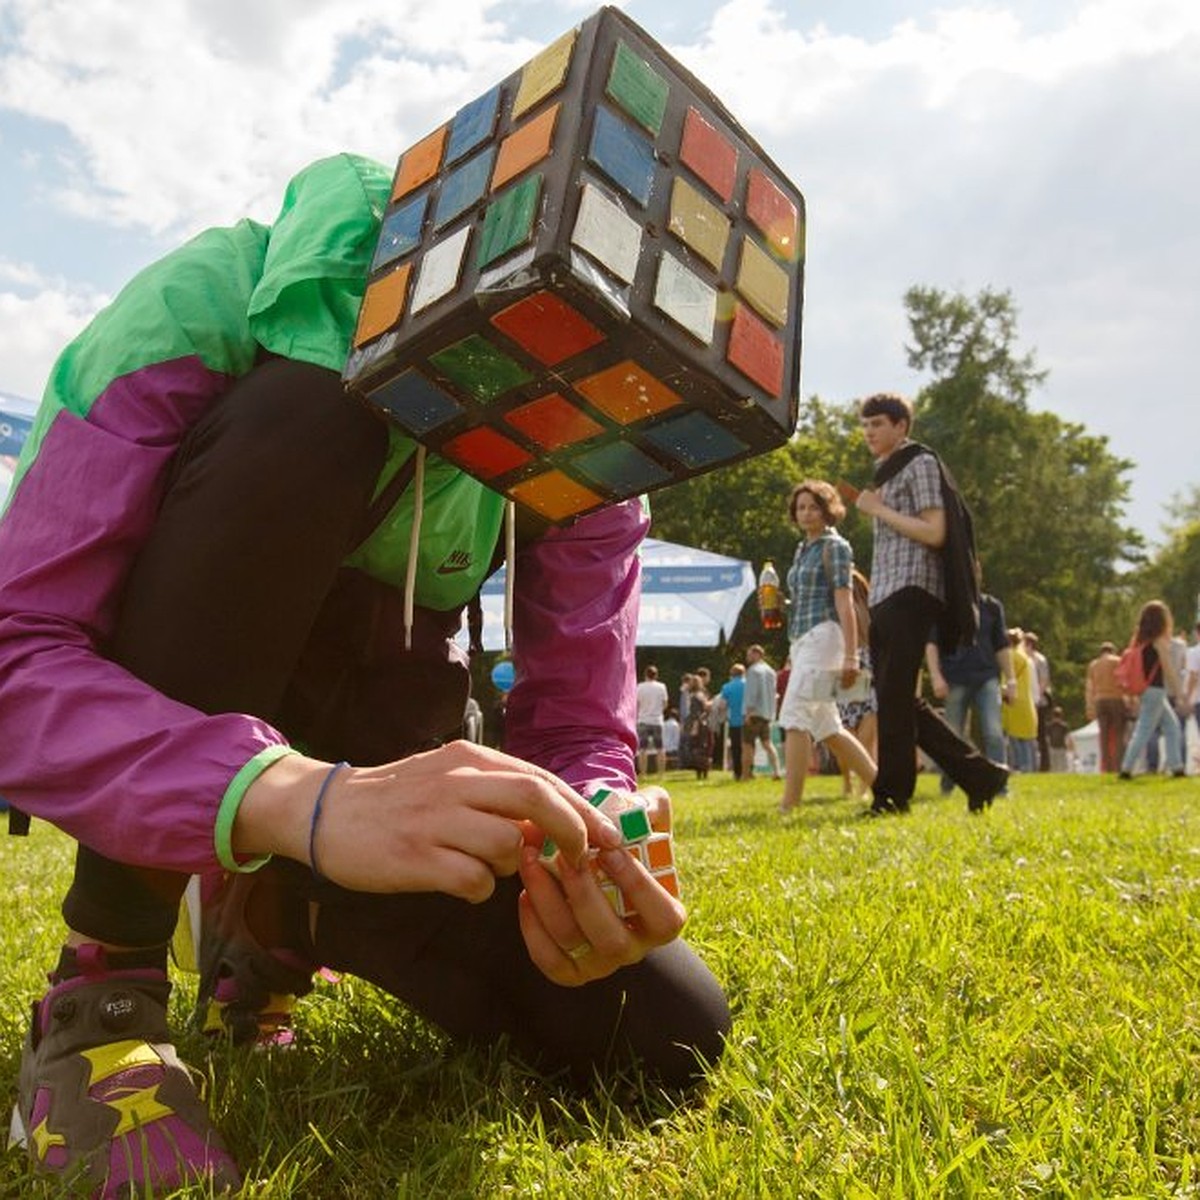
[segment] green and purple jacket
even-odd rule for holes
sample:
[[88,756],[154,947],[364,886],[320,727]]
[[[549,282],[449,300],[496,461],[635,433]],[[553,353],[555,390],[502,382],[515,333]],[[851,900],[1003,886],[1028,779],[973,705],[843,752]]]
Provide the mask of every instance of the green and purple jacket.
[[[138,275],[58,358],[20,461],[0,534],[0,794],[112,859],[190,872],[237,866],[229,846],[233,820],[247,785],[290,747],[281,733],[255,714],[206,714],[169,699],[105,658],[101,650],[114,626],[124,580],[156,517],[173,454],[189,428],[266,351],[342,371],[391,181],[383,166],[341,154],[310,165],[289,184],[277,221],[270,227],[248,220],[203,233]],[[555,772],[579,789],[634,786],[634,652],[640,581],[637,551],[648,521],[641,504],[628,501],[546,535],[523,553],[515,581],[513,648],[517,680],[507,705],[506,748]],[[458,610],[477,591],[491,561],[503,519],[503,499],[446,462],[430,455],[426,467],[415,602],[438,611]],[[407,564],[413,498],[404,496],[346,564],[402,588]],[[381,483],[414,451],[414,445],[394,429]],[[438,574],[438,565],[465,557],[470,569]]]

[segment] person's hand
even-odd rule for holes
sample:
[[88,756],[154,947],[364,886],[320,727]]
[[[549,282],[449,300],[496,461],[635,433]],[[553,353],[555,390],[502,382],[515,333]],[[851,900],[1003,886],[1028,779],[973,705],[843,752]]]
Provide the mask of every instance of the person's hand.
[[[581,864],[587,846],[619,847],[621,835],[611,821],[551,773],[489,748],[458,740],[443,747],[376,768],[345,767],[329,777],[330,765],[298,755],[285,756],[263,772],[247,791],[234,824],[233,849],[240,855],[280,853],[307,863],[314,852],[316,869],[326,878],[348,889],[374,893],[439,891],[477,903],[492,895],[497,877],[517,872],[525,845],[552,837],[569,863]],[[318,789],[329,779],[314,831],[312,816]]]
[[853,686],[859,674],[859,667],[856,659],[850,658],[846,658],[843,663],[839,678],[839,684],[841,688],[847,689]]
[[880,493],[877,489],[864,488],[859,493],[854,505],[858,510],[868,516],[876,516],[885,506]]
[[930,677],[931,688],[935,698],[943,700],[949,695],[949,686],[944,677],[939,673],[935,673],[931,672]]
[[[628,919],[620,918],[604,895],[592,869],[568,861],[559,862],[557,879],[538,859],[539,845],[526,845],[520,872],[525,888],[519,899],[519,923],[531,960],[555,984],[574,987],[601,978],[641,960],[652,949],[678,937],[686,920],[686,910],[623,848],[601,850],[599,863],[611,881],[618,886],[637,915]],[[646,787],[640,794],[649,802],[652,821],[661,810],[669,811],[669,797],[661,787]]]

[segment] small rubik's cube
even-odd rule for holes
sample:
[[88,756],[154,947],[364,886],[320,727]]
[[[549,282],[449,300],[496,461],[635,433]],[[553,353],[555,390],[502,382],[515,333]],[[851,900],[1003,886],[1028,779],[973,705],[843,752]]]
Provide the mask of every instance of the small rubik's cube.
[[[589,802],[611,818],[620,828],[627,851],[644,866],[655,880],[674,897],[679,898],[680,891],[674,856],[669,814],[661,809],[653,817],[642,798],[601,788],[592,795]],[[602,891],[619,916],[626,918],[637,915],[620,890],[599,867],[597,851],[589,851],[589,864],[596,876]],[[556,872],[557,846],[548,838],[543,845],[541,860],[552,872]]]
[[798,403],[804,231],[804,199],[706,88],[618,10],[605,7],[401,155],[345,374],[346,385],[398,424],[408,435],[490,486],[555,523],[779,446],[794,428]]

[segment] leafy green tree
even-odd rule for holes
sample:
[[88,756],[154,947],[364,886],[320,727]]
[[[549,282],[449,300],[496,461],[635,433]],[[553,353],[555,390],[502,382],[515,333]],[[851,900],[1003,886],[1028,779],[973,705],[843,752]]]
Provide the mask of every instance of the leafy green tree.
[[1166,601],[1172,611],[1177,629],[1189,634],[1200,617],[1200,485],[1193,485],[1189,491],[1176,497],[1167,507],[1168,523],[1164,530],[1165,540],[1138,578],[1137,595],[1140,600],[1159,597]]

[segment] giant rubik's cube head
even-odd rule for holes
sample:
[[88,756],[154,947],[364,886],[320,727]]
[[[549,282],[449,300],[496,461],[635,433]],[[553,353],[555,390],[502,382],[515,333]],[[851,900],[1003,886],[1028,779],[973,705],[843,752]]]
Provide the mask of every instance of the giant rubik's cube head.
[[792,433],[798,406],[804,234],[804,199],[708,91],[620,11],[605,7],[401,155],[345,375],[346,383],[415,439],[490,486],[555,523],[776,447]]

